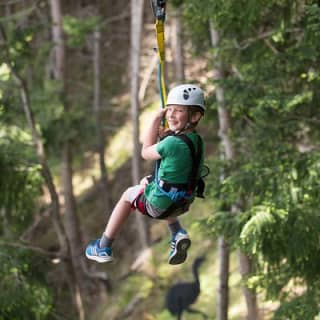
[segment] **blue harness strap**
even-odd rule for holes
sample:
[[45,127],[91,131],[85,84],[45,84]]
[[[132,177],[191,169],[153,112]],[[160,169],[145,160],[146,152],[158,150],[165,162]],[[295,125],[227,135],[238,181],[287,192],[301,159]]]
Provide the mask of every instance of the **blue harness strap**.
[[[173,215],[176,215],[184,213],[188,210],[189,206],[189,200],[197,188],[198,180],[199,182],[198,174],[202,152],[202,143],[201,138],[197,136],[198,143],[197,154],[193,144],[190,138],[189,138],[184,134],[174,136],[182,140],[188,145],[192,159],[192,165],[188,179],[188,183],[184,185],[187,187],[181,189],[175,187],[174,183],[169,191],[163,190],[165,189],[160,186],[159,181],[160,181],[158,175],[160,160],[156,162],[154,178],[155,183],[159,192],[155,195],[163,195],[169,197],[174,203],[157,219],[163,219]],[[170,187],[170,182],[165,184]],[[203,196],[198,194],[197,194],[197,196]]]
[[173,201],[176,202],[180,200],[185,199],[187,200],[191,198],[192,192],[191,194],[190,190],[180,190],[174,187],[170,188],[170,190],[169,191],[165,191],[160,185],[158,176],[159,166],[160,161],[158,161],[156,162],[155,173],[155,177],[154,179],[158,189],[156,194],[157,196],[162,195],[164,195],[168,197]]

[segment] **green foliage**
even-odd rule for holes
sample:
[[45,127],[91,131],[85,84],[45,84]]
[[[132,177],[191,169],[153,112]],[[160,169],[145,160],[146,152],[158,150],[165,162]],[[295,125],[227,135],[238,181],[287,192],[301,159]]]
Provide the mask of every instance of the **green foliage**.
[[2,61],[9,63],[12,68],[19,73],[24,72],[31,66],[35,64],[38,68],[41,66],[37,64],[38,61],[38,57],[43,55],[43,52],[48,52],[49,44],[44,42],[41,47],[35,53],[34,47],[37,39],[37,35],[42,27],[38,24],[24,24],[23,26],[17,21],[12,20],[5,24],[5,28],[2,26],[5,33],[6,40],[0,44],[0,57]]
[[[2,63],[2,65],[0,67],[0,81],[3,82],[8,80],[10,76],[10,69],[8,65],[4,63]],[[2,98],[2,93],[1,96]]]
[[313,3],[309,4],[311,5],[306,5],[306,15],[304,20],[305,24],[306,37],[309,42],[314,44],[312,45],[316,47],[320,44],[318,42],[320,35],[320,9],[319,4]]
[[281,304],[281,307],[276,311],[274,315],[273,320],[284,320],[288,319],[293,320],[307,319],[313,320],[318,313],[319,309],[318,308],[318,302],[316,298],[315,300],[314,292],[306,292],[304,295],[298,296],[294,298],[289,302]]
[[33,36],[33,30],[30,28],[23,29],[21,28],[12,28],[10,33],[8,35],[9,37],[10,47],[9,51],[10,57],[14,61],[13,67],[18,70],[24,68],[27,63],[31,59],[32,55],[31,44],[30,46]]
[[0,257],[0,275],[1,279],[0,286],[0,320],[16,320],[23,319],[27,320],[42,319],[47,319],[53,309],[53,298],[48,286],[45,282],[44,274],[45,266],[41,258],[31,255],[31,254],[15,248],[6,247],[2,247]]
[[[118,303],[123,306],[123,308],[128,305],[133,298],[134,297],[138,296],[142,298],[145,298],[149,296],[149,295],[152,291],[154,284],[149,280],[144,280],[142,284],[141,282],[141,278],[140,276],[137,276],[130,278],[126,283],[125,287],[123,289],[124,291],[122,295],[122,300]],[[138,292],[137,290],[138,287]]]
[[62,122],[64,114],[64,109],[62,104],[59,98],[59,90],[61,89],[59,85],[56,81],[48,80],[39,85],[35,87],[31,94],[31,104],[33,108],[37,122],[41,125],[41,129],[44,131],[49,129],[52,124],[56,122]]
[[207,51],[210,47],[210,37],[208,20],[207,13],[207,7],[204,11],[200,11],[203,6],[202,1],[199,2],[195,1],[185,1],[181,7],[184,19],[184,29],[187,33],[189,38],[190,38],[193,45],[193,49],[195,53],[199,54],[203,51]]
[[[270,261],[279,262],[278,257],[279,253],[282,249],[281,247],[282,243],[281,238],[277,241],[276,237],[283,234],[281,228],[286,223],[288,214],[285,210],[277,210],[273,208],[271,203],[254,207],[251,208],[252,212],[250,215],[251,217],[244,225],[241,231],[240,238],[244,247],[253,255],[261,254],[268,255]],[[276,248],[271,244],[278,243],[280,244],[280,248]],[[273,257],[275,253],[277,257]]]
[[217,237],[223,235],[230,244],[236,243],[238,239],[238,235],[240,231],[241,226],[241,222],[240,217],[229,211],[217,211],[209,218],[206,221],[207,228],[209,229],[208,231]]
[[[294,6],[290,2],[279,0],[267,1],[263,0],[257,1],[253,0],[249,1],[237,1],[231,0],[223,1],[209,0],[211,1],[203,0],[198,1],[191,0],[183,2],[184,14],[186,22],[186,26],[191,34],[193,43],[199,50],[208,49],[210,45],[209,34],[208,29],[210,20],[220,32],[221,49],[225,51],[223,55],[225,60],[231,60],[233,64],[239,47],[244,42],[246,43],[251,38],[257,35],[257,30],[265,30],[271,29],[275,31],[289,23],[292,15]],[[206,47],[202,46],[206,43]]]
[[171,4],[175,7],[178,8],[182,6],[184,2],[184,0],[173,0],[169,2],[171,3],[169,4]]
[[319,153],[305,155],[287,165],[283,162],[282,168],[263,177],[266,182],[263,186],[257,175],[251,170],[250,188],[252,203],[250,211],[250,218],[243,228],[241,234],[242,243],[248,252],[254,255],[259,254],[263,256],[264,261],[270,264],[279,264],[284,258],[298,276],[303,276],[307,282],[312,282],[315,278],[314,272],[319,266],[319,260],[313,256],[319,251],[316,244],[319,231],[319,218],[317,206],[318,190],[318,179],[320,178],[315,169],[319,166]]
[[[218,83],[225,91],[226,105],[231,112],[233,121],[230,136],[237,151],[237,157],[231,161],[215,160],[211,176],[211,194],[218,208],[209,222],[210,229],[215,235],[222,234],[232,243],[240,245],[253,259],[254,271],[247,280],[249,287],[265,289],[267,298],[282,300],[277,315],[278,319],[312,319],[318,313],[313,301],[320,291],[313,285],[319,281],[318,272],[320,265],[318,242],[320,219],[318,211],[320,154],[318,150],[319,130],[319,27],[319,4],[315,1],[308,2],[303,8],[299,2],[294,4],[286,1],[256,1],[248,3],[232,1],[216,2],[190,1],[189,9],[194,10],[193,19],[197,19],[196,11],[203,18],[212,19],[221,36],[219,54],[228,76]],[[313,287],[310,305],[299,303],[305,299],[305,295],[295,297],[282,294],[293,279],[300,279],[300,285],[308,290]],[[243,213],[238,215],[230,214],[231,205],[239,203]],[[213,109],[217,109],[217,103],[213,101]]]
[[5,218],[1,220],[0,227],[0,234],[6,233],[16,233],[22,230],[31,220],[36,206],[36,199],[41,193],[40,187],[42,183],[39,166],[36,164],[33,154],[33,148],[30,144],[30,137],[27,133],[20,130],[16,127],[12,127],[7,130],[4,127],[0,132],[1,139],[0,142],[0,165],[1,169],[0,182],[0,207]]
[[91,33],[101,24],[100,17],[94,16],[89,17],[82,19],[73,16],[67,15],[63,17],[63,28],[68,38],[67,39],[68,46],[74,48],[81,47],[84,43],[89,33]]

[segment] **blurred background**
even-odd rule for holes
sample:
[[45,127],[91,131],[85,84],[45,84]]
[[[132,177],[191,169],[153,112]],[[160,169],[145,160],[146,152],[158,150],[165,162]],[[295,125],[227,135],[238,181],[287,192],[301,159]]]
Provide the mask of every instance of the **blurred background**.
[[[171,286],[187,282],[198,290],[192,307],[198,313],[183,312],[183,319],[251,320],[320,319],[319,297],[320,293],[319,203],[320,165],[319,123],[320,69],[320,1],[251,0],[247,1],[184,0],[161,1],[1,0],[0,8],[0,320],[66,319],[121,320],[163,320],[178,319],[166,303]],[[181,220],[188,230],[193,242],[187,262],[178,266],[168,266],[169,234],[165,223],[132,214],[115,242],[116,262],[110,265],[99,265],[85,259],[84,249],[88,242],[100,236],[114,205],[125,188],[136,183],[145,175],[152,173],[154,164],[140,158],[141,141],[152,113],[160,107],[158,45],[155,27],[159,5],[163,15],[165,59],[163,72],[166,90],[180,83],[195,83],[205,91],[207,112],[198,129],[204,138],[206,147],[206,162],[210,169],[204,200],[198,198]]]

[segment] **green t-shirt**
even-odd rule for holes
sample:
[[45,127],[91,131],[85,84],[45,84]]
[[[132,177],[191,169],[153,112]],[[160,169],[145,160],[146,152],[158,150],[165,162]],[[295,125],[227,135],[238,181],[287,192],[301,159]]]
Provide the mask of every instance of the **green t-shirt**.
[[[157,144],[157,150],[161,157],[160,166],[158,172],[158,178],[168,183],[177,184],[187,184],[192,165],[192,159],[189,147],[184,141],[174,136],[168,136]],[[168,196],[160,194],[156,183],[153,181],[146,186],[144,193],[147,200],[153,207],[163,210],[166,210],[173,202]],[[196,154],[198,152],[197,147],[198,146],[196,133],[189,133],[187,135],[191,140],[195,147]],[[202,152],[198,175],[202,168],[204,156],[203,147],[202,148]],[[194,196],[191,196],[190,202],[194,201]],[[201,142],[203,145],[202,139]]]

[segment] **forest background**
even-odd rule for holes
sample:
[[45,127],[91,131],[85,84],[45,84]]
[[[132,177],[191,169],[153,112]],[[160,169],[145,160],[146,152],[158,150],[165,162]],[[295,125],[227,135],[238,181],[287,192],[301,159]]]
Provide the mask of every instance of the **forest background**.
[[[212,319],[224,320],[231,319],[319,319],[320,220],[319,211],[320,151],[319,147],[320,19],[320,1],[290,0],[221,1],[209,0],[168,1],[165,27],[166,49],[166,78],[168,87],[184,82],[198,83],[206,93],[207,112],[200,131],[205,136],[207,160],[212,173],[207,178],[206,200],[197,200],[192,211],[183,218],[193,238],[189,261],[182,266],[169,268],[166,264],[167,231],[161,222],[146,220],[137,215],[132,216],[116,244],[117,263],[111,266],[98,266],[85,260],[83,252],[88,241],[100,235],[113,205],[122,191],[152,169],[152,163],[142,163],[139,155],[140,137],[152,111],[159,107],[156,73],[157,61],[154,19],[149,3],[141,0],[111,1],[8,0],[0,2],[0,171],[0,278],[0,319],[173,319],[163,306],[165,292],[174,280],[187,278],[192,260],[202,253],[208,258],[201,272],[202,293],[198,305]],[[185,315],[185,319],[196,319],[196,315]]]

